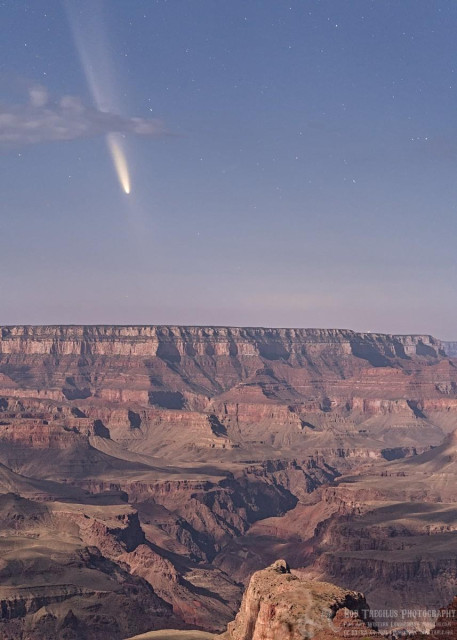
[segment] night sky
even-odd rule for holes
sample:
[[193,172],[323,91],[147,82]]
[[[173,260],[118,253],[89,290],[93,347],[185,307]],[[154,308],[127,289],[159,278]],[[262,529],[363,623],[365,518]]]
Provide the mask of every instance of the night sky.
[[1,183],[0,266],[1,324],[56,324],[60,323],[244,325],[347,328],[394,333],[431,333],[443,339],[457,339],[456,244],[457,222],[457,5],[456,0],[167,0],[5,0],[0,3],[0,169]]

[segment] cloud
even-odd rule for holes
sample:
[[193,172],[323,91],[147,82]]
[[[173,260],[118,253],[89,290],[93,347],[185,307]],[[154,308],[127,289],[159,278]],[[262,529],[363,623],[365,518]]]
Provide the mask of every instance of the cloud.
[[46,89],[41,86],[34,86],[29,89],[29,104],[18,105],[0,104],[0,145],[7,146],[20,146],[57,141],[66,141],[101,136],[114,132],[142,136],[155,137],[167,134],[163,124],[160,120],[135,117],[127,117],[87,107],[83,104],[79,98],[72,96],[64,96],[57,102],[50,102]]
[[44,87],[40,86],[35,86],[29,89],[30,102],[33,107],[43,107],[48,101],[48,95],[47,91]]

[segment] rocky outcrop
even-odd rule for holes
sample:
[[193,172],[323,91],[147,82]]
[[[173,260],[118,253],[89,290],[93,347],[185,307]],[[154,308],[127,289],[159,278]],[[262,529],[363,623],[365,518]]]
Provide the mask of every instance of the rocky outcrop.
[[430,633],[431,637],[440,639],[455,640],[457,637],[457,595],[448,606],[440,609],[435,625]]
[[344,637],[350,629],[362,628],[364,637],[373,637],[378,635],[370,626],[369,608],[362,594],[345,590],[327,583],[303,580],[292,574],[289,567],[285,561],[279,560],[268,568],[254,574],[245,593],[239,612],[234,622],[229,624],[227,632],[223,637],[227,640],[301,640],[311,638]]

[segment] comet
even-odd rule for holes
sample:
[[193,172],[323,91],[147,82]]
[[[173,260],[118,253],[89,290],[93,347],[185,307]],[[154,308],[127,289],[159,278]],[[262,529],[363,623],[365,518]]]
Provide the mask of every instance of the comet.
[[119,182],[125,194],[129,196],[131,189],[131,185],[129,171],[126,156],[122,147],[121,136],[120,138],[119,134],[111,133],[106,136],[107,144]]
[[[102,11],[102,2],[91,0],[82,0],[84,11],[81,11],[81,4],[76,11],[75,4],[67,0],[65,4],[76,47],[78,51],[85,77],[95,105],[100,111],[116,113],[115,105],[120,101],[116,99],[115,83],[113,79],[114,73],[113,65],[109,55],[109,43],[105,32]],[[126,195],[131,194],[131,182],[126,152],[123,145],[123,135],[114,132],[106,135],[106,143],[120,186]]]

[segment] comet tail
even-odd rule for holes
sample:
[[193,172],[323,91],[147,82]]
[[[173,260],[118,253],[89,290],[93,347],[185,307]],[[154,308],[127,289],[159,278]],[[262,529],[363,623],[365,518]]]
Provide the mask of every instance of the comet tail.
[[122,188],[127,195],[130,194],[131,187],[128,167],[126,157],[118,134],[110,133],[107,137],[107,143],[118,178]]

